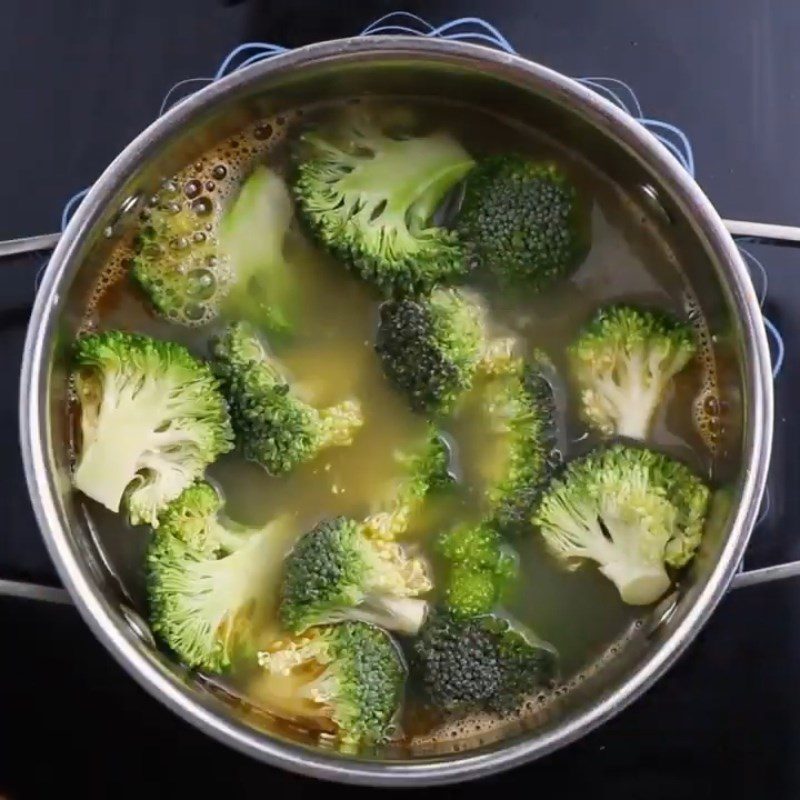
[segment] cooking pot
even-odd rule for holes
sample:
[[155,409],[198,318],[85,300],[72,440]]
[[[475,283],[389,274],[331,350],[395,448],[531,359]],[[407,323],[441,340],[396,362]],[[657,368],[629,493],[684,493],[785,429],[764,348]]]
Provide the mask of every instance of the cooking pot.
[[[473,45],[420,38],[378,37],[333,41],[303,48],[237,72],[196,93],[151,125],[117,157],[96,182],[69,223],[47,267],[35,303],[24,353],[21,398],[21,441],[30,496],[48,548],[67,590],[96,635],[134,678],[181,717],[217,739],[263,761],[304,774],[346,782],[380,785],[411,785],[453,782],[492,773],[542,756],[570,742],[611,717],[657,680],[698,633],[734,578],[758,514],[769,462],[773,420],[772,382],[769,351],[759,305],[740,254],[714,207],[672,156],[652,135],[617,108],[570,78],[520,58]],[[613,180],[635,204],[685,270],[715,342],[718,375],[726,405],[725,433],[720,442],[734,467],[715,476],[716,491],[702,549],[673,592],[633,628],[624,647],[598,665],[578,687],[497,734],[415,752],[391,750],[357,757],[319,746],[250,713],[161,652],[119,582],[71,488],[67,422],[65,411],[69,352],[97,271],[115,240],[133,223],[141,199],[151,195],[159,182],[252,120],[312,102],[362,94],[409,95],[462,101],[530,125],[578,152]]]

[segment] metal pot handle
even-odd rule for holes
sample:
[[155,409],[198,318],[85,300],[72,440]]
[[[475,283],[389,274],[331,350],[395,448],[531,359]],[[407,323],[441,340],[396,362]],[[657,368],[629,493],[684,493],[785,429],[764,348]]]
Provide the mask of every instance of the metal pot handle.
[[[734,239],[741,242],[800,248],[800,227],[733,220],[722,220]],[[742,569],[733,579],[730,585],[733,589],[771,582],[800,575],[800,560],[748,571]],[[60,603],[69,603],[69,596],[63,589],[0,579],[0,594]],[[0,241],[0,259],[30,252],[45,251],[54,248],[60,238],[60,232],[36,236]]]
[[[775,246],[800,248],[800,227],[733,220],[722,220],[732,236],[737,242],[770,245]],[[741,569],[733,578],[730,588],[734,589],[772,582],[800,575],[800,561],[794,561],[751,570]]]
[[[725,226],[734,239],[741,242],[800,248],[800,227],[735,220],[723,220]],[[44,251],[53,249],[60,238],[60,232],[29,237],[0,241],[0,259],[28,252]]]

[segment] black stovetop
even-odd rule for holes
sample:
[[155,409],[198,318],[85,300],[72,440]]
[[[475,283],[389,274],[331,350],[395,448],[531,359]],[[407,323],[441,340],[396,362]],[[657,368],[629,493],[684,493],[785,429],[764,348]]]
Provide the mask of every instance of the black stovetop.
[[[352,33],[398,4],[437,22],[471,13],[487,17],[509,36],[522,53],[571,75],[610,75],[632,83],[648,112],[679,124],[693,139],[699,181],[725,217],[797,223],[800,194],[800,95],[800,6],[792,0],[705,0],[703,4],[657,0],[415,0],[403,3],[362,0],[343,16],[341,4],[304,1],[137,0],[5,0],[0,36],[0,87],[6,112],[0,125],[0,239],[55,230],[64,199],[89,182],[156,113],[165,89],[181,78],[206,74],[235,43],[257,39],[293,45]],[[743,589],[729,596],[677,666],[641,700],[603,728],[547,760],[471,786],[436,790],[440,795],[498,790],[556,791],[563,797],[701,798],[723,791],[777,798],[800,797],[800,700],[794,684],[800,669],[800,581]],[[323,785],[260,765],[215,744],[182,723],[132,682],[104,651],[70,607],[0,597],[0,798],[49,797],[72,790],[82,797],[197,796],[261,797],[265,792],[317,793]],[[3,290],[0,294],[0,370],[8,384],[0,396],[0,520],[0,577],[57,585],[57,577],[40,540],[26,494],[17,442],[17,381],[24,333],[41,257],[29,256],[2,265]],[[752,538],[748,567],[800,558],[800,457],[794,449],[800,425],[790,412],[800,391],[800,370],[792,357],[800,344],[800,253],[760,249],[770,279],[766,310],[786,338],[787,361],[776,383],[776,439],[770,479],[770,511]]]

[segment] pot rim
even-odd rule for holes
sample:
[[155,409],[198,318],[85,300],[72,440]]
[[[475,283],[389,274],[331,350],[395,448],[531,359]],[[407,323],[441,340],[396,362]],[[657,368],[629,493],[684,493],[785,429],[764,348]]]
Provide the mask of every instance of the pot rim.
[[[338,39],[306,46],[238,71],[198,91],[151,124],[118,155],[97,180],[73,216],[51,258],[34,303],[23,355],[20,400],[20,436],[26,479],[37,521],[59,574],[88,625],[117,661],[149,692],[190,723],[220,741],[262,761],[305,775],[348,783],[381,786],[446,784],[487,775],[553,752],[597,727],[648,689],[687,647],[722,597],[739,564],[756,519],[769,465],[773,418],[772,378],[768,345],[757,299],[744,263],[714,207],[665,147],[649,132],[613,104],[563,74],[514,55],[467,43],[401,36]],[[727,267],[731,295],[745,332],[747,383],[753,388],[747,412],[751,415],[743,456],[748,464],[738,507],[720,557],[690,611],[665,641],[643,662],[639,670],[592,707],[540,737],[516,740],[489,752],[479,751],[403,763],[367,761],[285,742],[231,719],[224,719],[146,652],[145,644],[115,622],[113,609],[103,596],[88,567],[62,527],[59,517],[56,478],[48,470],[47,368],[56,330],[56,301],[61,287],[81,266],[76,257],[86,237],[125,179],[171,131],[249,82],[307,65],[330,60],[352,60],[371,57],[429,58],[488,71],[499,78],[524,83],[526,79],[545,86],[565,102],[576,105],[599,127],[614,127],[615,136],[658,174],[660,180],[689,209],[712,254]]]

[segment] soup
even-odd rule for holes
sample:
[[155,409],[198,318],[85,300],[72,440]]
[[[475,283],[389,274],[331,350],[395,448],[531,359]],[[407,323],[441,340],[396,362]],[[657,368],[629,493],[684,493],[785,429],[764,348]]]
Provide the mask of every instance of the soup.
[[[432,588],[422,593],[429,614],[447,605],[450,564],[437,543],[447,530],[479,524],[486,516],[486,494],[500,439],[488,421],[483,386],[494,378],[477,379],[444,414],[418,409],[390,378],[374,347],[384,297],[312,236],[295,209],[281,248],[300,288],[288,336],[260,326],[259,335],[298,398],[319,409],[357,398],[361,420],[345,445],[326,448],[278,475],[242,455],[243,441],[209,465],[205,476],[224,500],[224,516],[243,526],[260,527],[280,518],[291,529],[290,544],[327,518],[365,519],[391,502],[392,490],[404,480],[405,463],[396,456],[424,439],[431,418],[446,449],[452,482],[443,490],[427,494],[396,544],[424,565]],[[570,272],[540,291],[505,291],[477,269],[457,281],[480,312],[489,338],[514,341],[515,352],[545,363],[554,403],[554,458],[571,462],[610,439],[586,420],[568,356],[577,334],[598,308],[618,301],[666,310],[691,325],[694,350],[690,362],[677,371],[660,397],[646,436],[647,447],[681,461],[706,480],[712,477],[718,428],[715,370],[707,331],[690,290],[671,253],[630,199],[586,162],[532,130],[461,104],[388,102],[369,111],[401,128],[447,132],[474,160],[511,152],[540,163],[555,163],[580,197],[591,233],[590,244]],[[368,744],[423,752],[440,740],[452,742],[532,714],[619,648],[635,628],[644,606],[622,602],[618,588],[590,562],[571,572],[551,552],[536,526],[530,522],[522,534],[502,537],[501,549],[514,560],[513,578],[506,581],[490,613],[515,628],[531,632],[558,657],[558,674],[517,694],[515,708],[436,707],[417,668],[416,635],[391,633],[408,673],[388,740]],[[142,214],[139,230],[114,251],[99,279],[84,320],[84,332],[118,329],[183,344],[199,358],[208,358],[211,341],[222,335],[237,312],[204,304],[214,287],[171,318],[155,311],[151,297],[129,275],[146,247],[151,210],[170,206],[195,213],[201,221],[188,239],[174,242],[175,250],[206,257],[223,219],[259,165],[293,183],[303,136],[364,105],[357,98],[344,108],[314,107],[257,122],[167,180]],[[217,672],[200,669],[199,673],[230,700],[302,739],[340,743],[335,717],[317,712],[324,699],[297,693],[304,676],[264,671],[252,650],[275,651],[275,642],[290,638],[275,607],[254,635],[254,646]],[[85,499],[86,512],[101,551],[126,594],[143,615],[152,615],[145,578],[148,546],[164,531],[127,523],[124,516]],[[457,180],[440,204],[431,224],[450,227],[459,215],[463,181]],[[222,279],[211,260],[201,278],[211,283]],[[175,254],[152,252],[152,261],[176,259]],[[82,404],[74,403],[77,433]]]

